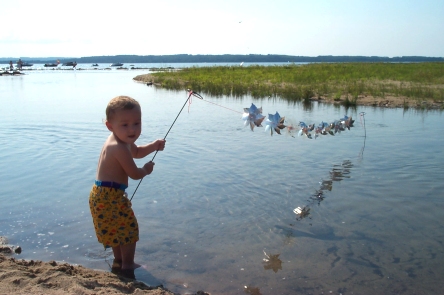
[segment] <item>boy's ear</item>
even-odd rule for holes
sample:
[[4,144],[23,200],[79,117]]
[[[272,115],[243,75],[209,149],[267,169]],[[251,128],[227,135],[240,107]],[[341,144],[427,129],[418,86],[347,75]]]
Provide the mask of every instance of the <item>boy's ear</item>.
[[107,120],[106,119],[105,124],[109,131],[113,132],[112,124]]

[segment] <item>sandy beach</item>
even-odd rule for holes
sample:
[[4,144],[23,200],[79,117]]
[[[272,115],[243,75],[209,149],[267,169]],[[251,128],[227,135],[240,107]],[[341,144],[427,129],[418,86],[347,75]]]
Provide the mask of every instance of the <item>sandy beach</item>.
[[[20,259],[20,255],[14,252],[20,252],[17,247],[8,245],[5,237],[0,237],[0,295],[13,294],[53,295],[68,294],[84,295],[97,294],[138,294],[161,295],[171,295],[175,294],[160,286],[148,286],[144,283],[129,279],[106,271],[94,270],[86,268],[80,265],[71,265],[67,263],[61,263],[54,261],[45,262],[36,260],[26,260]],[[195,295],[204,295],[209,293],[198,291]]]

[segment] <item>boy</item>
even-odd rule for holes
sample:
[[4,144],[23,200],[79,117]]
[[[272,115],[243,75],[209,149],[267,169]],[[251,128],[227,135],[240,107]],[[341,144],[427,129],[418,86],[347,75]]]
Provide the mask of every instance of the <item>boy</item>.
[[126,96],[118,96],[111,100],[106,109],[106,126],[111,132],[103,147],[99,158],[95,183],[90,193],[89,204],[98,241],[104,245],[105,249],[111,247],[114,255],[113,272],[119,272],[123,275],[134,278],[134,269],[140,266],[134,262],[136,243],[139,239],[139,232],[137,220],[131,207],[131,203],[125,191],[128,185],[128,177],[139,180],[153,171],[154,163],[150,161],[140,168],[135,165],[134,158],[142,158],[155,151],[163,151],[165,146],[165,139],[160,139],[143,146],[136,146],[135,142],[141,134],[141,109],[138,101]]

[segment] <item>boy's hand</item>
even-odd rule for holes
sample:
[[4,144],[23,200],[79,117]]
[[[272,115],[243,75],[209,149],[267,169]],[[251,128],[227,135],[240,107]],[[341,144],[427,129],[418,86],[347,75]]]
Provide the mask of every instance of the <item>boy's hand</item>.
[[163,151],[165,147],[166,140],[164,139],[159,139],[157,140],[156,141],[157,146],[156,150],[159,151]]
[[151,162],[146,163],[143,167],[147,174],[148,175],[152,173],[154,166],[155,165],[154,162],[150,161]]

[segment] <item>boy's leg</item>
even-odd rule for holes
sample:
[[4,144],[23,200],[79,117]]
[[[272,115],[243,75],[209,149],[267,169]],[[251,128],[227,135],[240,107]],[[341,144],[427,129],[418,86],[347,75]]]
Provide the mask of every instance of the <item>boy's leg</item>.
[[112,248],[114,256],[114,259],[118,261],[122,261],[122,256],[121,249],[120,247],[122,246],[118,245],[120,246],[112,247]]
[[134,259],[136,246],[136,243],[130,243],[132,244],[121,245],[111,248],[113,249],[114,257],[112,272],[123,276],[131,279],[135,279],[134,270],[142,265],[134,263]]
[[120,250],[122,262],[122,269],[135,269],[141,266],[140,265],[135,263],[134,264],[134,259],[136,247],[136,243],[132,243],[130,244],[122,245],[120,246]]
[[112,270],[112,272],[117,272],[121,270],[122,266],[122,256],[120,246],[117,246],[112,248],[113,250],[114,258],[113,263],[111,268]]

